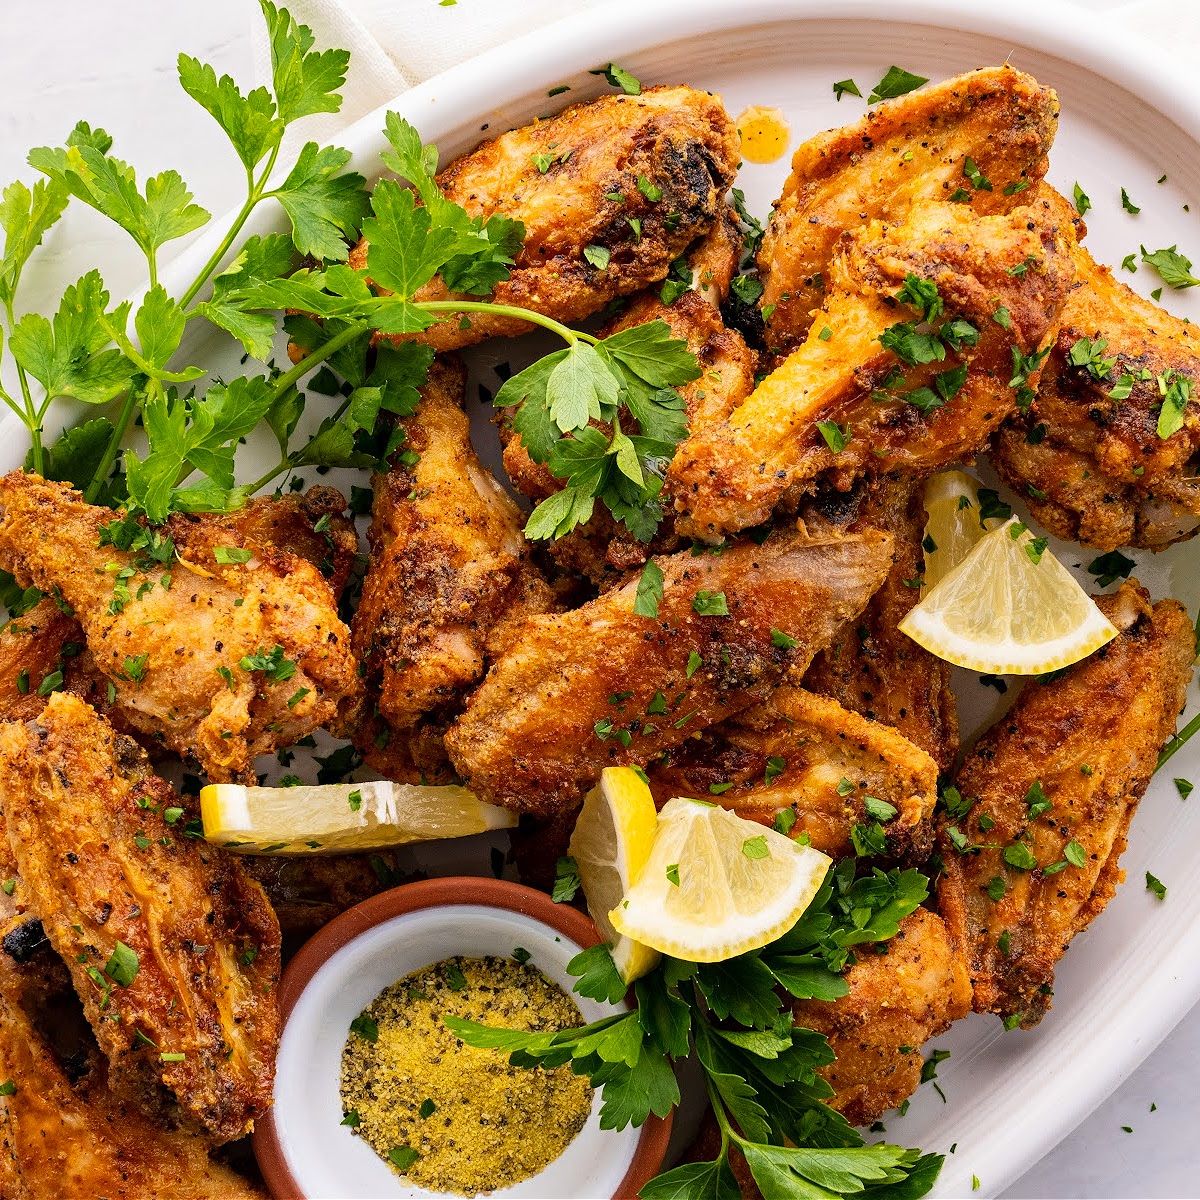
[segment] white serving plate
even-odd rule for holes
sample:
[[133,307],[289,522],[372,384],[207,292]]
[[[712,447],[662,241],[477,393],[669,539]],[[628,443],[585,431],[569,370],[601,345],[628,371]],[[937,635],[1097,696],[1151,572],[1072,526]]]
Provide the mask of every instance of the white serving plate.
[[[1200,90],[1159,53],[1103,30],[1055,0],[1010,0],[1001,7],[962,0],[690,0],[618,1],[484,54],[416,87],[391,104],[441,147],[444,161],[486,136],[604,90],[588,70],[614,59],[648,82],[686,82],[721,92],[732,114],[752,103],[778,106],[791,122],[792,144],[827,126],[855,120],[866,110],[861,99],[833,100],[831,81],[853,76],[865,93],[892,62],[935,79],[1006,59],[1058,89],[1064,107],[1049,178],[1067,192],[1078,179],[1093,201],[1088,245],[1099,259],[1116,264],[1143,241],[1151,249],[1176,243],[1200,257],[1200,225],[1184,206],[1200,199]],[[1174,757],[1164,777],[1155,780],[1138,814],[1124,863],[1131,880],[1089,932],[1078,938],[1058,971],[1055,1006],[1037,1031],[1004,1034],[994,1019],[972,1017],[935,1043],[954,1052],[938,1073],[948,1103],[922,1086],[906,1117],[887,1120],[887,1139],[932,1150],[952,1150],[935,1194],[958,1196],[998,1193],[1064,1136],[1150,1052],[1200,996],[1200,873],[1192,869],[1200,834],[1200,805],[1180,803],[1170,776],[1200,777],[1199,739]],[[1138,575],[1157,596],[1176,595],[1195,613],[1200,596],[1199,541],[1139,559]],[[499,459],[489,409],[476,398],[475,382],[493,383],[492,364],[528,358],[535,341],[493,345],[473,352],[469,398],[484,459]],[[340,140],[368,178],[380,173],[382,109],[348,129]],[[413,863],[435,873],[488,870],[487,843],[478,839],[447,846],[448,854],[414,854]],[[786,173],[786,159],[769,166],[746,166],[739,180],[753,212],[765,214]],[[960,672],[964,736],[969,736],[997,712],[997,694]],[[232,374],[241,352],[221,335],[195,329],[182,352]],[[176,293],[212,250],[221,231],[202,239],[161,276]],[[1,465],[12,468],[22,459],[26,440],[7,413]],[[1200,320],[1200,297],[1176,292],[1165,297],[1174,312]],[[1162,905],[1142,889],[1143,871],[1150,868],[1171,890]],[[267,445],[253,442],[243,454],[242,477],[253,477]],[[1128,281],[1145,294],[1160,282],[1145,267]],[[1123,185],[1143,211],[1135,219],[1121,211],[1118,196]],[[250,226],[257,233],[280,227],[276,215],[262,211]],[[1065,563],[1087,563],[1092,554],[1055,544]],[[550,100],[546,91],[565,82],[572,92]],[[320,397],[314,397],[310,418],[320,419]],[[1198,706],[1194,685],[1188,715]]]

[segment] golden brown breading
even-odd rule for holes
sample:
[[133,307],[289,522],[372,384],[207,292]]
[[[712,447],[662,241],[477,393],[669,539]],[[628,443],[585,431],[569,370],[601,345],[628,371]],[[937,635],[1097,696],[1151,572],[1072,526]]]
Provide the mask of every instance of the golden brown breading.
[[[491,297],[496,303],[522,306],[569,324],[591,315],[617,296],[628,295],[666,276],[671,264],[725,212],[725,194],[734,177],[739,159],[737,135],[718,96],[681,85],[645,88],[639,96],[607,95],[571,106],[557,116],[509,131],[449,164],[437,177],[444,195],[476,218],[500,214],[525,224],[525,239],[508,279],[498,284]],[[527,322],[482,314],[464,328],[456,316],[438,322],[416,338],[441,351],[529,331]],[[416,293],[417,300],[444,300],[452,296],[439,277]],[[367,247],[364,241],[351,253],[350,266],[366,267]],[[583,251],[594,248],[608,252],[603,266],[588,260]],[[544,154],[552,160],[544,172],[534,161]]]
[[[181,754],[194,756],[213,779],[253,778],[253,757],[294,743],[329,721],[360,688],[346,627],[338,617],[333,591],[315,566],[295,554],[242,536],[235,521],[171,522],[180,557],[167,568],[101,542],[100,527],[119,518],[112,509],[85,504],[78,491],[16,471],[0,479],[0,562],[23,582],[58,591],[76,613],[97,667],[116,688],[115,704],[127,724]],[[218,563],[216,551],[230,546],[251,552],[245,563]],[[273,670],[242,667],[241,662],[277,653]],[[123,604],[116,583],[128,590]],[[121,581],[116,574],[127,569],[133,573]]]
[[[1200,356],[1200,336],[1196,327],[1137,295],[1079,245],[1074,247],[1078,276],[1062,312],[1061,327],[1041,377],[1036,410],[1011,420],[999,433],[991,457],[1001,476],[1021,493],[1034,517],[1055,535],[1109,551],[1123,545],[1158,548],[1195,533],[1200,526]],[[1192,393],[1179,431],[1164,439],[1156,432],[1164,394],[1159,381],[1179,376]],[[1076,346],[1080,364],[1070,360]]]
[[303,492],[251,498],[242,508],[226,514],[174,514],[169,521],[169,531],[180,547],[187,542],[189,530],[197,526],[212,530],[205,535],[209,541],[219,542],[219,531],[228,531],[234,538],[221,544],[256,545],[268,546],[310,562],[327,581],[335,596],[340,597],[352,570],[358,549],[357,534],[352,520],[344,514],[347,506],[344,495],[333,487],[317,485]]
[[[683,441],[666,475],[682,534],[710,541],[766,520],[778,504],[793,507],[821,481],[847,491],[861,475],[897,470],[919,474],[974,455],[1017,405],[1017,390],[1011,386],[1014,347],[1027,356],[1052,335],[1074,271],[1069,248],[1053,215],[1042,208],[1023,208],[1006,215],[975,218],[967,206],[930,204],[892,225],[876,221],[842,237],[830,267],[825,305],[807,340],[723,422]],[[964,345],[965,378],[948,383],[922,407],[905,399],[918,387],[931,388],[937,376],[957,369],[956,355],[903,371],[900,357],[880,345],[880,336],[896,323],[920,320],[912,307],[898,305],[895,298],[909,274],[936,284],[948,317],[963,317],[978,331],[976,345]],[[817,422],[836,422],[849,439],[839,453],[831,449]],[[1003,325],[993,318],[1000,306],[1009,312]],[[1029,387],[1036,385],[1036,371],[1029,370]]]
[[[260,887],[249,878],[235,858],[183,833],[188,814],[173,789],[151,773],[145,753],[78,698],[55,693],[35,722],[0,725],[0,794],[22,800],[6,807],[5,820],[28,903],[69,969],[115,1086],[153,1112],[169,1094],[185,1118],[219,1142],[244,1136],[269,1106],[280,1023],[275,992],[280,968],[280,929]],[[135,957],[136,971],[123,982],[107,964],[122,943]]]
[[[532,619],[508,651],[498,659],[445,739],[453,764],[482,799],[546,817],[574,805],[606,765],[646,762],[704,728],[764,698],[779,683],[799,677],[816,651],[831,639],[840,623],[854,616],[880,584],[890,563],[891,538],[874,531],[838,539],[811,540],[797,532],[776,532],[761,546],[743,542],[717,554],[694,555],[687,551],[655,560],[663,573],[663,595],[655,618],[634,613],[636,580],[568,613]],[[726,606],[730,615],[705,615],[701,610]]]
[[49,690],[65,690],[81,696],[95,707],[101,708],[107,703],[105,680],[96,669],[85,644],[82,630],[73,616],[69,615],[52,599],[46,597],[22,615],[0,627],[0,720],[24,721],[38,715],[44,706]]
[[[927,754],[896,731],[870,721],[830,700],[794,686],[775,690],[766,701],[685,742],[649,771],[650,785],[659,806],[674,796],[709,797],[747,818],[771,825],[785,808],[795,815],[791,836],[807,834],[815,848],[836,858],[856,853],[851,834],[856,824],[869,825],[874,818],[865,811],[866,796],[891,805],[897,814],[885,824],[888,857],[923,863],[933,844],[932,814],[937,795],[937,766]],[[727,788],[715,794],[712,787]]]
[[800,1001],[794,1005],[795,1023],[825,1035],[837,1059],[820,1071],[836,1092],[828,1103],[855,1125],[869,1125],[914,1092],[921,1081],[922,1062],[921,1047],[970,1011],[970,985],[965,964],[941,918],[928,910],[918,909],[904,920],[897,935],[887,943],[885,955],[863,952],[845,974],[850,993],[834,1002]]
[[460,405],[466,375],[459,363],[436,361],[416,413],[400,421],[406,435],[404,450],[417,461],[401,460],[377,478],[370,533],[371,560],[352,627],[352,646],[362,665],[374,713],[393,734],[405,735],[442,710],[457,708],[465,691],[483,675],[490,637],[499,626],[553,607],[551,592],[530,562],[520,511],[478,459],[469,439],[469,420]]
[[[901,220],[913,206],[954,198],[976,215],[1003,213],[1026,201],[1028,187],[1045,176],[1048,150],[1056,133],[1059,105],[1056,94],[1028,75],[1002,65],[970,72],[873,108],[859,122],[817,135],[797,147],[781,198],[777,200],[757,259],[765,285],[761,305],[771,313],[766,326],[769,348],[784,354],[801,344],[824,299],[823,282],[839,235],[874,219]],[[975,185],[963,171],[970,158],[989,186]]]
[[90,1047],[64,1060],[61,1053],[60,1012],[72,998],[65,970],[56,960],[21,966],[0,954],[0,1078],[12,1081],[15,1091],[0,1098],[0,1195],[6,1200],[78,1200],[95,1197],[114,1200],[265,1200],[262,1190],[208,1157],[206,1142],[196,1136],[167,1129],[109,1090],[102,1058]]
[[[1161,745],[1174,730],[1195,657],[1195,635],[1184,608],[1172,599],[1151,606],[1147,592],[1132,582],[1098,602],[1122,634],[1051,683],[1028,683],[1012,709],[974,746],[955,782],[961,795],[972,802],[969,813],[944,816],[939,837],[945,868],[938,889],[939,909],[969,961],[976,1010],[1018,1019],[1025,1028],[1037,1023],[1049,1007],[1054,968],[1072,938],[1103,910],[1123,875],[1118,865],[1132,817],[1153,773]],[[1051,807],[1031,817],[1029,804],[1041,802],[1036,783]],[[1012,861],[1029,853],[1038,866],[1028,871]]]
[[[880,528],[894,535],[894,559],[887,578],[858,619],[844,629],[829,648],[818,655],[807,673],[804,686],[870,719],[892,726],[931,756],[942,773],[951,770],[959,750],[957,711],[948,665],[899,632],[899,624],[919,599],[920,591],[914,585],[923,571],[922,541],[926,517],[920,483],[908,476],[882,476],[871,486],[858,489],[841,511],[836,504],[831,517],[849,529]],[[806,509],[804,520],[812,528],[820,528]]]

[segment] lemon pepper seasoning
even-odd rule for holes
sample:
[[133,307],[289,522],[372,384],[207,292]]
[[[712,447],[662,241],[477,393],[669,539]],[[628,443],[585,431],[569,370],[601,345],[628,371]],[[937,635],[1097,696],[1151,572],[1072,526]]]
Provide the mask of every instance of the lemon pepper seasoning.
[[456,957],[418,970],[382,991],[353,1023],[342,1056],[341,1093],[346,1123],[397,1171],[422,1188],[471,1196],[509,1186],[535,1174],[557,1158],[581,1129],[592,1107],[592,1090],[585,1078],[574,1075],[568,1065],[550,1070],[510,1067],[506,1052],[465,1046],[443,1023],[448,1015],[519,1029],[549,1031],[581,1024],[582,1016],[572,998],[531,964],[491,956],[483,958]]

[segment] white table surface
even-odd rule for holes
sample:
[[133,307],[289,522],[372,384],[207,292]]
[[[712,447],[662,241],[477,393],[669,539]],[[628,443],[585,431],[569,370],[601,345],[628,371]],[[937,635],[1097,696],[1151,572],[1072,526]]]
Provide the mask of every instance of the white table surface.
[[[182,49],[245,81],[251,73],[250,23],[258,9],[250,0],[123,0],[108,4],[87,0],[4,0],[0,15],[0,184],[31,174],[23,161],[27,147],[60,143],[78,118],[103,126],[116,138],[115,152],[137,165],[140,174],[173,166],[181,171],[203,205],[218,214],[241,200],[242,181],[225,140],[210,119],[179,90],[175,72],[175,57]],[[1196,1007],[1146,1061],[1069,1137],[1027,1172],[1005,1195],[1012,1198],[1200,1196],[1200,1006]],[[104,223],[76,207],[54,233],[28,280],[22,303],[30,308],[57,298],[63,286],[92,266],[100,266],[114,298],[134,289],[142,279],[145,265],[131,245]],[[1089,19],[1100,21],[1111,0],[1098,0]]]

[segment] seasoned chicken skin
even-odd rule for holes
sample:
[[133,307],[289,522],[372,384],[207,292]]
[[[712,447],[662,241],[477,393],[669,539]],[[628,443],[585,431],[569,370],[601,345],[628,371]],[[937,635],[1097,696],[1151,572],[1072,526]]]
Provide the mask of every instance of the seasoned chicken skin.
[[96,666],[115,687],[115,705],[125,723],[170,749],[194,757],[214,780],[253,779],[253,757],[293,743],[332,720],[341,705],[354,697],[360,686],[346,628],[338,617],[333,590],[318,568],[302,557],[243,535],[235,521],[174,519],[165,530],[175,541],[178,559],[164,564],[102,542],[101,527],[120,519],[115,510],[86,504],[78,491],[16,471],[0,479],[0,562],[23,582],[54,592],[75,611]]
[[854,1125],[869,1125],[913,1093],[921,1081],[923,1045],[970,1011],[971,993],[966,967],[942,918],[927,910],[919,909],[906,918],[882,955],[865,952],[844,974],[850,993],[832,1002],[810,1000],[794,1004],[795,1023],[825,1035],[837,1059],[820,1071],[836,1092],[828,1102]]
[[655,560],[663,573],[663,593],[655,618],[634,613],[636,579],[569,613],[532,619],[496,662],[445,739],[456,770],[483,799],[546,817],[575,805],[605,765],[648,762],[704,728],[756,703],[786,679],[797,680],[817,650],[828,643],[841,623],[856,615],[880,584],[890,562],[891,538],[871,531],[838,539],[812,540],[797,532],[776,532],[761,545],[739,544],[716,555],[682,552]]
[[199,839],[185,836],[186,814],[173,788],[152,774],[144,752],[75,696],[55,694],[35,721],[0,726],[0,793],[9,799],[4,816],[27,902],[70,971],[96,1039],[108,1060],[113,1084],[153,1113],[169,1098],[186,1121],[220,1143],[243,1136],[269,1107],[279,1030],[276,990],[280,967],[280,929],[261,889],[233,858]]
[[[103,1059],[94,1053],[74,1053],[64,1062],[60,1056],[61,1030],[50,1026],[70,1000],[70,985],[62,964],[36,961],[22,967],[0,954],[0,1079],[13,1082],[13,1093],[0,1097],[0,1195],[7,1200],[77,1200],[94,1197],[122,1200],[266,1200],[263,1192],[228,1168],[209,1159],[206,1141],[187,1133],[169,1130],[108,1087]],[[88,1061],[81,1078],[80,1057]]]
[[[990,456],[1001,476],[1022,495],[1035,518],[1056,535],[1107,551],[1123,545],[1158,548],[1195,533],[1200,524],[1200,336],[1195,327],[1136,294],[1079,245],[1074,246],[1077,279],[1062,312],[1062,324],[1042,374],[1035,410],[1010,421],[1000,432]],[[1165,439],[1158,434],[1160,414],[1171,383],[1184,400],[1181,427]]]
[[933,844],[932,814],[937,796],[937,766],[930,757],[893,729],[872,722],[830,700],[796,687],[779,688],[764,702],[683,743],[648,773],[657,804],[676,796],[709,796],[742,816],[771,825],[780,813],[790,809],[796,820],[790,831],[794,838],[806,833],[815,848],[835,858],[856,853],[851,836],[855,825],[870,825],[875,818],[865,809],[867,796],[891,806],[896,812],[884,825],[887,856],[917,862],[925,861]]
[[[740,162],[736,131],[718,96],[683,86],[647,87],[639,96],[607,95],[569,107],[557,116],[509,131],[449,164],[437,177],[444,195],[473,216],[487,218],[497,214],[523,222],[526,237],[507,280],[497,284],[491,298],[497,303],[524,307],[568,323],[596,313],[615,297],[629,295],[666,276],[672,262],[725,215],[725,194]],[[474,317],[465,329],[456,315],[438,322],[416,338],[440,351],[528,331],[528,323],[491,314]],[[421,301],[453,298],[439,278],[416,293]],[[368,265],[365,241],[352,252],[349,263],[358,269]]]
[[844,507],[836,494],[824,497],[819,521],[807,509],[803,518],[810,529],[824,528],[828,522],[851,529],[878,528],[893,534],[894,559],[887,578],[855,623],[847,625],[830,647],[818,654],[805,678],[805,687],[873,720],[893,727],[931,756],[942,774],[951,770],[959,749],[957,711],[948,664],[925,650],[899,631],[899,624],[920,599],[918,581],[923,569],[922,541],[926,518],[920,482],[902,475],[885,475],[845,499]]
[[766,324],[769,349],[784,355],[801,344],[825,298],[824,283],[839,235],[875,219],[902,220],[912,207],[953,198],[976,215],[1002,214],[1023,203],[1047,169],[1047,153],[1057,130],[1059,104],[1055,93],[1020,71],[1004,66],[976,70],[877,106],[856,123],[822,133],[799,145],[792,159],[792,170],[776,203],[757,258],[764,284],[761,305],[771,315]]
[[[1041,208],[1016,209],[1011,214],[977,218],[965,206],[930,204],[892,225],[874,221],[841,239],[830,266],[825,305],[807,340],[723,422],[683,441],[666,475],[681,534],[709,541],[765,521],[777,505],[793,507],[821,481],[847,491],[860,476],[896,470],[919,474],[974,455],[1018,404],[1012,352],[1028,356],[1052,335],[1074,271],[1069,248],[1054,216]],[[939,329],[960,318],[972,327],[958,351],[944,350],[944,359],[909,366],[879,338],[895,326],[919,329],[920,311],[900,301],[912,279],[935,283],[945,312],[936,319]],[[1037,371],[1031,362],[1022,373],[1021,386],[1035,387]],[[844,446],[833,449],[834,428],[817,422],[837,423]]]
[[504,626],[553,606],[551,592],[530,562],[520,511],[478,458],[470,442],[468,417],[460,406],[466,375],[459,363],[436,360],[416,413],[402,420],[405,454],[385,473],[377,476],[370,532],[371,560],[352,627],[352,646],[363,667],[371,699],[385,728],[403,737],[435,712],[459,706],[466,690],[482,677],[491,638],[504,639]]
[[1174,730],[1192,672],[1196,637],[1184,608],[1171,599],[1152,606],[1145,591],[1132,582],[1098,602],[1122,634],[1052,682],[1027,684],[1013,709],[974,746],[955,782],[969,810],[944,815],[938,843],[945,869],[938,886],[939,909],[968,958],[976,1011],[997,1013],[1030,1028],[1049,1008],[1054,968],[1072,938],[1103,910],[1123,876],[1118,864],[1132,817],[1155,769],[1160,747]]

